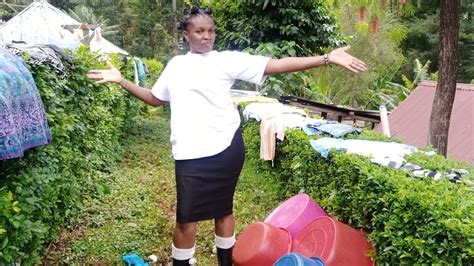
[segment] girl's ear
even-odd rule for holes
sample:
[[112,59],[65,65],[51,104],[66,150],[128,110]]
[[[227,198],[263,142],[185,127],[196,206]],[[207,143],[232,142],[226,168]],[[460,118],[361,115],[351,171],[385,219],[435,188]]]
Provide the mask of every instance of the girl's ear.
[[184,37],[187,42],[189,42],[189,32],[188,31],[184,31],[183,34]]

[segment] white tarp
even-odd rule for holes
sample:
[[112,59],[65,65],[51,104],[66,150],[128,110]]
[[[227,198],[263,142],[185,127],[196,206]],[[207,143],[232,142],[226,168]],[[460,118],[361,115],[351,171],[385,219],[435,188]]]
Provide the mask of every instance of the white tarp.
[[68,15],[50,4],[44,0],[35,0],[34,2],[4,24],[0,26],[0,43],[11,43],[14,41],[22,41],[31,44],[54,44],[61,48],[77,48],[80,44],[80,38],[67,30],[62,28],[62,25],[76,25],[81,24]]
[[[81,23],[77,21],[64,12],[48,3],[46,0],[36,0],[8,21],[0,26],[0,43],[11,43],[15,41],[22,41],[28,44],[53,44],[64,49],[74,49],[80,46],[82,40],[91,36],[83,36],[83,31],[79,30]],[[100,36],[100,42],[95,41],[91,50],[98,51],[103,54],[118,53],[128,55],[128,53]],[[63,27],[67,25],[77,25],[76,30],[68,30]],[[89,31],[92,35],[95,31]]]

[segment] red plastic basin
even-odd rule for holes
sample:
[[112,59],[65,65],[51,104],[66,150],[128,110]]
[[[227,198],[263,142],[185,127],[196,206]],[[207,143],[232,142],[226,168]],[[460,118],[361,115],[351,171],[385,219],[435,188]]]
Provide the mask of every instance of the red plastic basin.
[[320,257],[328,266],[335,265],[355,265],[359,266],[376,264],[366,255],[370,252],[375,252],[372,245],[365,239],[365,233],[359,230],[356,230],[344,224],[329,217],[319,217],[310,223],[297,235],[292,244],[292,252],[296,252],[308,257]]
[[290,235],[286,230],[261,222],[257,222],[247,227],[246,229],[238,238],[233,251],[233,260],[236,265],[245,266],[260,266],[273,265],[279,258],[287,253],[291,250],[291,239]]

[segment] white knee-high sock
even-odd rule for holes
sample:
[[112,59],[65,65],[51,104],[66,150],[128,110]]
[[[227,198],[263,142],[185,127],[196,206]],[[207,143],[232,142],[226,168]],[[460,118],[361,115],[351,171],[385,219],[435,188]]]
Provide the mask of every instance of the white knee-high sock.
[[235,233],[230,237],[220,237],[216,235],[215,236],[215,243],[217,248],[224,249],[228,249],[233,247],[236,241],[235,238]]
[[189,249],[180,249],[175,247],[173,243],[172,246],[172,257],[177,260],[187,260],[193,258],[193,257],[195,253],[195,249],[196,245]]

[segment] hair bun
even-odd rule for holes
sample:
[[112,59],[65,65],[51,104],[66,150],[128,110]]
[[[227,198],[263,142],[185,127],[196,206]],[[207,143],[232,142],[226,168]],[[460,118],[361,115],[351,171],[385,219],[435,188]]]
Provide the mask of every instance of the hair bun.
[[196,5],[193,5],[191,10],[191,14],[195,15],[193,14],[198,14],[200,9],[200,7]]
[[187,7],[184,7],[183,11],[183,15],[185,15],[185,16],[190,14],[191,10]]
[[216,23],[215,19],[211,16],[212,12],[211,8],[210,7],[204,8],[202,8],[198,5],[194,5],[190,8],[186,5],[183,9],[183,14],[184,16],[180,22],[178,26],[178,30],[181,30],[186,31],[190,19],[196,16],[201,15],[208,15],[212,20],[215,26],[217,24]]

